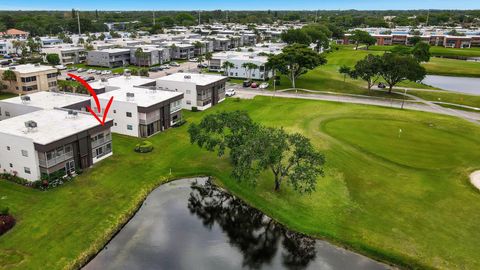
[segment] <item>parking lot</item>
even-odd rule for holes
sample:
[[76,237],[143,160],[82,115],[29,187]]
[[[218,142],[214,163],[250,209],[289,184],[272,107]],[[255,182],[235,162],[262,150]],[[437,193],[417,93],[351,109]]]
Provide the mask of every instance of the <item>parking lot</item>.
[[[191,72],[195,73],[199,72],[199,68],[197,68],[198,63],[192,62],[181,62],[178,67],[168,66],[168,68],[161,71],[157,71],[155,72],[149,71],[149,78],[156,79],[173,73],[182,72]],[[68,79],[67,73],[72,73],[72,74],[88,78],[89,77],[93,77],[93,80],[89,81],[99,80],[102,78],[108,78],[113,77],[119,75],[111,74],[106,74],[88,73],[87,70],[82,72],[74,71],[70,71],[66,70],[62,70],[59,79],[64,80]]]

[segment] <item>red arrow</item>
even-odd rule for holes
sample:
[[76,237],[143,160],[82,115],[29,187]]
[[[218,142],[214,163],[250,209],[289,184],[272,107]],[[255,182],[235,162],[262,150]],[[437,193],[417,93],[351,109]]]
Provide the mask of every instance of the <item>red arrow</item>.
[[[90,85],[84,80],[78,76],[70,73],[66,74],[83,85],[89,92],[94,99],[95,102],[97,107],[98,113],[101,113],[102,109],[100,105],[100,103],[96,93]],[[113,96],[112,96],[106,106],[102,119],[94,112],[90,106],[87,106],[87,110],[99,121],[102,126],[106,125],[105,124],[106,117],[113,101]]]

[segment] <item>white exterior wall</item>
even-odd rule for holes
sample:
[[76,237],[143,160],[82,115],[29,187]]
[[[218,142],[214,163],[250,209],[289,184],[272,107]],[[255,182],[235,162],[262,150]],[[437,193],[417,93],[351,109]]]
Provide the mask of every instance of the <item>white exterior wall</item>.
[[[4,102],[0,101],[0,120],[3,120],[21,115],[32,112],[37,111],[42,109],[39,108],[26,105]],[[7,111],[8,112],[10,116],[6,116]]]
[[[41,176],[38,159],[38,154],[34,148],[34,145],[32,140],[28,138],[24,138],[8,134],[0,133],[0,168],[1,172],[5,171],[10,173],[17,172],[17,176],[32,181],[40,180]],[[27,151],[28,156],[26,157],[22,155],[22,150]],[[25,167],[30,168],[30,174],[25,173]],[[9,151],[7,147],[11,147]],[[9,167],[11,163],[13,167]]]
[[[139,137],[139,120],[138,109],[136,104],[131,102],[115,101],[114,99],[108,113],[107,117],[113,119],[113,125],[111,129],[112,132],[135,137]],[[103,99],[99,99],[102,108],[105,108],[109,100]],[[91,103],[91,108],[97,112],[95,103],[92,98]],[[127,117],[126,114],[128,112],[132,113],[132,117]],[[133,130],[128,130],[127,125],[131,125]]]
[[196,107],[200,109],[202,109],[197,106],[197,97],[196,84],[192,82],[185,82],[167,81],[157,80],[156,84],[158,88],[159,87],[163,87],[163,90],[166,90],[182,92],[184,95],[184,97],[181,102],[182,102],[182,109],[187,109],[191,111],[192,107]]
[[[259,66],[265,66],[265,64],[267,63],[253,60],[242,60],[228,59],[229,62],[231,62],[236,66],[233,68],[229,69],[229,74],[226,74],[230,77],[242,78],[246,78],[248,77],[248,73],[246,69],[241,66],[245,63],[253,63]],[[266,74],[258,69],[254,70],[251,70],[251,77],[252,79],[263,80],[267,77],[271,77],[273,72],[269,72]],[[227,60],[222,60],[222,65],[224,63],[223,62]]]

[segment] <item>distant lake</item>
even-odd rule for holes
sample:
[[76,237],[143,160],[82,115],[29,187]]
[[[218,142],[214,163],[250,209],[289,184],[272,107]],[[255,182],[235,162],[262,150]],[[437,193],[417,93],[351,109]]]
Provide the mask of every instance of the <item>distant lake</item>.
[[425,79],[422,82],[425,84],[429,85],[446,90],[464,93],[471,94],[480,95],[480,78],[460,77],[445,76],[431,75],[427,75]]
[[86,269],[162,269],[169,270],[184,269],[188,270],[217,269],[225,270],[232,269],[296,269],[363,270],[390,269],[388,266],[358,254],[338,247],[327,242],[314,239],[305,235],[288,230],[256,209],[250,207],[241,200],[218,188],[205,178],[179,180],[162,185],[151,193],[137,213],[98,255],[83,268]]

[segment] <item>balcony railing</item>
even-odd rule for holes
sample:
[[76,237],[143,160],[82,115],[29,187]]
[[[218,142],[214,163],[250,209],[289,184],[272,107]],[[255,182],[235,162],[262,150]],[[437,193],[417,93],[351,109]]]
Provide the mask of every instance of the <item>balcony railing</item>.
[[39,159],[39,165],[46,168],[49,168],[67,160],[73,158],[73,151],[72,151],[62,155],[54,157],[49,160],[43,159]]
[[111,141],[111,136],[106,136],[106,137],[92,141],[92,148],[95,148],[106,143]]

